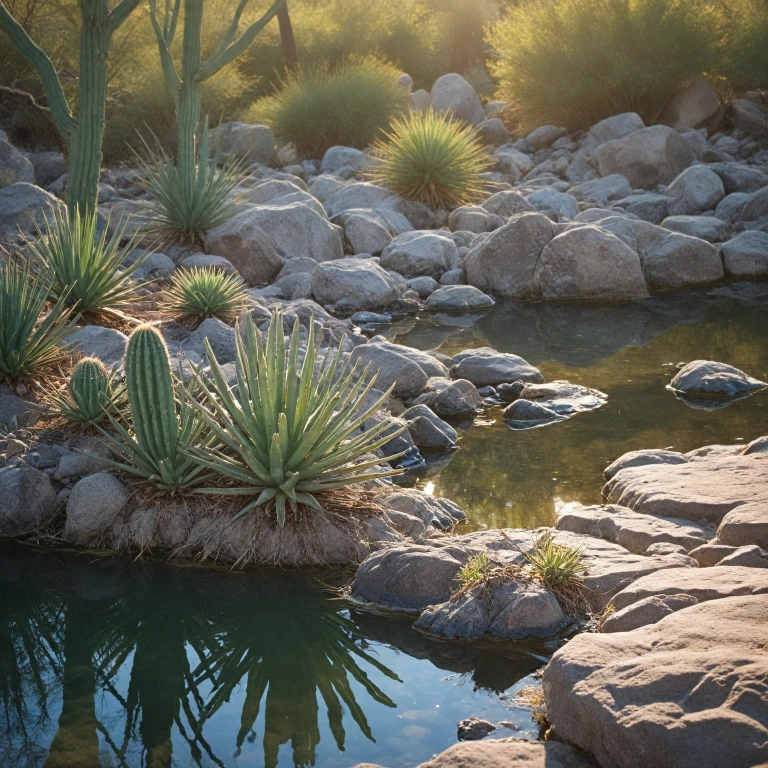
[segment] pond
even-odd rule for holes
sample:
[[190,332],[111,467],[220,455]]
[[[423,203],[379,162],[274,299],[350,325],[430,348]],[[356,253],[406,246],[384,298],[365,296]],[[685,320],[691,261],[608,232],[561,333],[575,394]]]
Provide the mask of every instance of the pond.
[[[508,724],[494,735],[536,738],[539,732],[529,709],[515,700],[557,645],[469,646],[437,642],[414,631],[408,617],[386,617],[361,611],[340,600],[332,589],[351,574],[301,573],[262,570],[239,573],[87,554],[50,553],[8,543],[0,549],[0,765],[4,768],[220,766],[349,768],[363,761],[398,768],[414,766],[456,742],[456,722],[471,715]],[[549,524],[558,505],[571,500],[598,502],[604,466],[629,449],[659,447],[685,451],[708,443],[746,441],[768,432],[768,391],[715,410],[698,410],[664,389],[679,363],[702,357],[729,363],[768,380],[768,285],[732,284],[711,291],[659,296],[646,301],[610,306],[503,301],[484,316],[428,315],[384,330],[398,342],[451,354],[468,347],[487,346],[517,354],[540,367],[547,380],[562,378],[606,392],[609,401],[604,408],[540,428],[514,431],[503,422],[497,406],[462,428],[459,451],[429,458],[429,468],[411,482],[463,505],[471,519],[462,529]]]

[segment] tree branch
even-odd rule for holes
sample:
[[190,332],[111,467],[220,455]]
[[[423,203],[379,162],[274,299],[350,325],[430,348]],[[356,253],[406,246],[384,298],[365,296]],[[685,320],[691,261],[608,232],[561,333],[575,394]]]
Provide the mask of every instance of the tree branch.
[[172,14],[173,18],[169,20],[170,2],[166,2],[166,16],[163,29],[161,27],[157,15],[157,0],[150,0],[150,19],[156,35],[162,68],[167,88],[178,110],[179,105],[182,82],[175,68],[170,47],[176,27],[176,20],[181,0],[176,0]]
[[122,0],[109,15],[109,30],[110,36],[119,28],[138,5],[141,0]]

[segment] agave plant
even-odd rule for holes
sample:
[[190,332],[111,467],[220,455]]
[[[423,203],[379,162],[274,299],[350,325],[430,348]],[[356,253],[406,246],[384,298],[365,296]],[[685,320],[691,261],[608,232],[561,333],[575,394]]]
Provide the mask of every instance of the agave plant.
[[242,162],[233,155],[223,159],[219,148],[214,154],[209,160],[210,148],[208,125],[204,120],[201,135],[200,147],[195,166],[188,169],[182,168],[158,143],[155,149],[145,142],[146,158],[138,158],[144,186],[152,198],[145,206],[145,215],[148,230],[167,238],[190,242],[194,242],[201,232],[212,229],[226,222],[237,213],[238,196],[234,194],[243,168]]
[[392,458],[359,460],[392,439],[391,424],[386,420],[360,434],[354,435],[386,398],[392,389],[367,408],[364,403],[375,382],[375,377],[366,385],[370,366],[360,371],[360,361],[341,363],[342,349],[324,355],[318,376],[314,371],[319,355],[311,322],[303,363],[299,362],[300,325],[297,317],[287,350],[283,333],[283,318],[280,311],[273,313],[266,342],[248,316],[243,341],[238,323],[236,360],[237,392],[231,390],[207,340],[206,346],[211,368],[211,382],[196,374],[201,397],[194,398],[196,408],[224,448],[205,450],[191,446],[186,451],[203,466],[243,484],[237,487],[202,489],[198,492],[239,495],[259,495],[239,512],[237,517],[273,500],[279,528],[284,526],[286,502],[295,510],[299,503],[322,511],[317,494],[373,479],[398,474],[398,470],[365,471]]
[[544,532],[535,540],[532,548],[524,554],[532,572],[538,576],[545,585],[556,589],[566,585],[577,576],[587,571],[583,553],[585,549],[581,546],[556,543],[550,532]]
[[173,493],[189,489],[211,477],[203,472],[204,467],[180,451],[182,446],[207,445],[205,425],[188,401],[188,393],[180,382],[174,384],[167,347],[158,331],[150,325],[144,324],[134,330],[128,342],[125,360],[126,381],[132,427],[132,434],[111,415],[110,420],[117,433],[116,437],[99,427],[113,451],[121,460],[100,459],[108,464],[148,481],[159,489]]
[[42,275],[32,275],[29,265],[19,266],[14,263],[7,263],[0,268],[0,375],[13,378],[37,373],[65,360],[70,355],[64,343],[66,338],[74,329],[73,311],[65,305],[65,297],[60,297],[48,314],[43,316],[49,293],[49,280]]
[[109,372],[98,358],[86,357],[77,363],[64,393],[54,392],[50,398],[54,413],[63,417],[68,421],[83,427],[95,426],[103,421],[109,413],[113,414],[124,404],[126,397],[126,386],[117,381],[115,372]]
[[109,218],[99,233],[98,211],[82,212],[77,208],[70,214],[54,211],[51,219],[46,221],[44,230],[37,226],[37,238],[26,238],[26,245],[38,268],[51,275],[50,296],[53,300],[63,299],[65,303],[80,312],[99,311],[117,308],[135,297],[135,286],[130,278],[151,254],[147,251],[128,266],[123,266],[124,259],[135,248],[137,233],[132,236],[124,247],[120,247],[128,222],[127,218],[108,239]]
[[164,311],[192,327],[196,327],[203,319],[215,317],[225,322],[233,322],[249,303],[249,296],[245,283],[239,275],[227,274],[213,267],[197,267],[190,270],[180,270],[175,273],[166,294],[166,299],[162,307]]
[[372,145],[372,153],[376,161],[367,175],[371,180],[404,198],[424,203],[433,208],[453,208],[475,202],[488,192],[489,184],[483,175],[491,163],[484,148],[475,136],[473,128],[450,117],[435,113],[430,109],[426,113],[412,112],[405,117],[392,119],[390,131]]

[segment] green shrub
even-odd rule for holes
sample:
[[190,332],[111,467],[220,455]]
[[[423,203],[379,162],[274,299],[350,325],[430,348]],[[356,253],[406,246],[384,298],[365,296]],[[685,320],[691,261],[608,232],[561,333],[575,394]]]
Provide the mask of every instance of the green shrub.
[[393,66],[379,59],[369,58],[348,61],[336,67],[318,64],[284,80],[278,92],[257,102],[249,113],[249,118],[270,126],[279,142],[292,145],[302,157],[321,158],[328,148],[339,145],[363,149],[384,130],[392,117],[402,111],[407,104],[407,93],[397,82],[400,72]]
[[236,214],[238,209],[238,199],[235,192],[242,170],[242,163],[233,155],[221,162],[220,151],[216,151],[209,161],[209,134],[206,124],[203,129],[198,159],[194,168],[192,183],[187,183],[179,165],[167,151],[158,143],[155,150],[145,143],[146,157],[137,159],[143,179],[142,183],[151,196],[151,200],[144,204],[144,214],[147,229],[165,238],[194,243],[202,232],[212,229],[226,222]]
[[117,382],[115,372],[109,372],[98,358],[86,357],[77,363],[64,393],[53,393],[50,399],[54,413],[77,425],[84,427],[94,426],[103,421],[109,413],[114,414],[124,403],[126,395],[125,386]]
[[182,446],[207,446],[205,426],[189,403],[187,390],[179,383],[174,383],[168,351],[162,336],[153,326],[144,324],[137,327],[131,335],[126,349],[125,368],[132,434],[111,416],[109,420],[118,434],[114,435],[100,428],[112,451],[120,461],[105,459],[100,460],[150,483],[160,490],[172,492],[185,491],[207,480],[210,476],[202,473],[203,467],[182,452]]
[[392,389],[369,406],[366,401],[376,378],[365,384],[368,367],[361,372],[360,361],[341,363],[342,348],[319,359],[313,322],[310,326],[303,361],[299,363],[300,324],[296,321],[286,350],[282,313],[274,312],[265,342],[249,316],[245,325],[245,342],[238,326],[236,364],[237,392],[231,390],[207,340],[206,347],[211,369],[211,381],[197,373],[196,382],[202,395],[194,401],[201,417],[223,446],[222,450],[190,448],[188,452],[200,464],[241,484],[236,487],[200,489],[202,493],[258,496],[238,513],[238,517],[257,507],[273,501],[279,528],[284,526],[286,503],[295,511],[298,504],[323,510],[315,495],[377,478],[399,474],[399,470],[368,470],[393,457],[369,459],[365,456],[393,439],[388,419],[359,434],[358,430],[388,396]]
[[722,42],[722,81],[728,86],[729,96],[740,95],[744,90],[768,87],[768,4],[762,0],[723,0],[723,28],[724,32]]
[[126,256],[134,249],[137,237],[133,236],[125,246],[121,246],[128,220],[115,229],[112,236],[108,238],[109,220],[99,229],[98,211],[82,213],[77,208],[73,216],[63,212],[54,212],[50,220],[46,220],[45,229],[37,228],[37,238],[26,238],[27,249],[40,270],[51,275],[50,295],[53,300],[60,300],[80,312],[97,312],[116,308],[134,298],[136,289],[130,277],[150,255],[147,251],[127,267],[122,266]]
[[225,322],[233,322],[248,305],[249,295],[245,284],[240,276],[225,273],[213,267],[197,267],[190,270],[183,269],[176,272],[166,293],[166,299],[163,305],[163,310],[194,328],[206,318],[216,317]]
[[678,88],[681,81],[692,73],[712,73],[718,66],[719,13],[708,0],[529,0],[509,9],[507,16],[490,30],[489,37],[497,59],[492,69],[499,82],[499,97],[510,104],[509,114],[526,129],[549,123],[566,126],[570,129],[586,128],[606,117],[627,111],[637,112],[650,124]]
[[472,127],[444,115],[437,115],[430,110],[426,113],[414,112],[401,119],[393,119],[391,131],[373,145],[373,152],[376,162],[368,174],[372,181],[407,199],[419,201],[435,208],[451,208],[475,202],[488,193],[489,185],[483,176],[490,163],[485,149],[476,138]]
[[65,339],[74,329],[71,310],[65,304],[65,297],[61,297],[46,315],[45,308],[49,293],[49,281],[44,275],[32,275],[28,265],[21,267],[12,262],[0,267],[0,376],[13,378],[33,375],[46,372],[69,357],[69,352],[64,345]]
[[583,556],[583,547],[574,545],[567,545],[556,543],[551,533],[545,532],[536,539],[532,548],[524,554],[532,572],[547,586],[556,590],[568,586],[573,579],[587,570]]
[[461,590],[468,588],[485,579],[491,572],[493,565],[485,553],[481,553],[468,561],[466,565],[461,568],[458,575],[458,579]]

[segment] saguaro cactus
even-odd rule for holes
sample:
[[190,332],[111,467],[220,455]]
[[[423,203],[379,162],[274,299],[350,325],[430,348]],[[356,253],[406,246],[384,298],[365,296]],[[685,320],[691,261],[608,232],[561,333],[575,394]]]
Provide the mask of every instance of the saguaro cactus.
[[35,69],[42,82],[51,115],[68,151],[70,165],[67,192],[68,209],[73,213],[79,208],[82,214],[96,207],[105,115],[108,52],[112,36],[138,5],[141,0],[121,0],[111,12],[105,0],[79,0],[82,22],[80,41],[79,93],[77,117],[70,109],[55,67],[45,52],[37,46],[0,0],[0,28],[7,33],[16,49]]
[[186,185],[194,185],[196,176],[197,152],[197,131],[199,126],[207,124],[206,117],[201,121],[201,84],[221,70],[249,47],[257,35],[278,12],[285,0],[275,0],[261,18],[253,23],[238,37],[238,30],[242,15],[250,0],[240,0],[231,23],[215,51],[206,61],[202,61],[201,46],[201,32],[203,21],[203,0],[185,0],[184,10],[183,50],[180,75],[174,62],[171,50],[177,29],[181,0],[165,0],[165,11],[162,22],[158,13],[157,0],[150,0],[150,15],[158,42],[165,81],[176,107],[178,138],[178,166],[182,182]]

